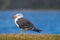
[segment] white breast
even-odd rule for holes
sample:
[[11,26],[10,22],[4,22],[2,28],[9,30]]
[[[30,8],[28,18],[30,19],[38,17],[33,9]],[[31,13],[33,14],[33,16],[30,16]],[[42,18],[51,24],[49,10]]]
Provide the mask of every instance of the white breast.
[[15,23],[17,26],[18,28],[19,26],[16,22],[17,20],[18,22],[18,18],[16,18],[15,21]]

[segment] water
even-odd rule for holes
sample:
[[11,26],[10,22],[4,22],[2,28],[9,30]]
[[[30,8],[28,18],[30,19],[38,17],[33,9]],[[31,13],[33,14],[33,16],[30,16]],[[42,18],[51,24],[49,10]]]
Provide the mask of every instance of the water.
[[0,11],[0,34],[20,34],[21,33],[21,29],[20,29],[15,25],[14,21],[15,20],[11,17],[17,13],[21,13],[20,12],[24,14],[25,18],[26,18],[32,22],[36,28],[43,30],[41,31],[43,32],[39,33],[32,31],[27,31],[27,34],[60,34],[60,11],[54,10],[47,10],[49,11],[45,10],[47,11],[41,10],[35,11],[31,10],[33,11]]

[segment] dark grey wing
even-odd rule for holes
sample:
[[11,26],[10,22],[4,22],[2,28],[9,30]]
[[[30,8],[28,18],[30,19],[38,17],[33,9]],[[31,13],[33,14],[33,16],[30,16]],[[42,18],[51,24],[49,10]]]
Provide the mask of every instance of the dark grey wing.
[[18,19],[17,24],[18,24],[20,28],[24,28],[33,29],[34,27],[34,25],[28,20],[24,18],[20,18],[22,19]]
[[31,30],[38,32],[42,32],[41,31],[40,29],[36,29],[32,23],[28,20],[24,18],[20,18],[22,19],[18,19],[17,24],[18,24],[20,28],[24,29]]

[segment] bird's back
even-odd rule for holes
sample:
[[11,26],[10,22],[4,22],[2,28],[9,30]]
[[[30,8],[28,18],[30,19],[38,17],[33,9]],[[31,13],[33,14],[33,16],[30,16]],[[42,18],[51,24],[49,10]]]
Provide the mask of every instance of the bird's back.
[[42,31],[40,30],[35,28],[33,24],[28,20],[24,18],[19,18],[16,22],[19,26],[19,27],[23,29],[32,30],[38,32]]

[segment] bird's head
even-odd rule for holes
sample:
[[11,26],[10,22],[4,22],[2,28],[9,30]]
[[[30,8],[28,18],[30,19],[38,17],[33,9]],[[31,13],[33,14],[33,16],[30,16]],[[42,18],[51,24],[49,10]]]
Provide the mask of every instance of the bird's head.
[[23,14],[19,13],[14,16],[12,17],[15,18],[23,18]]

